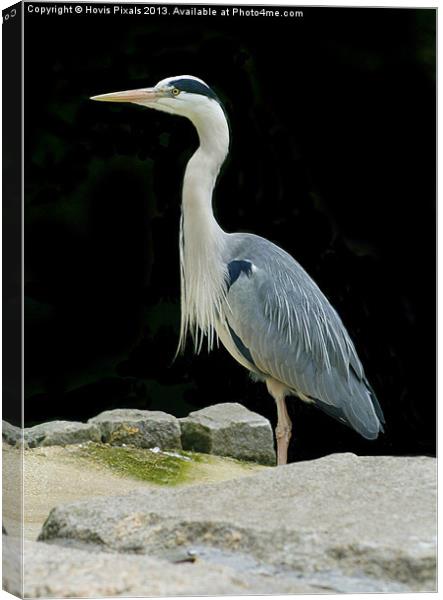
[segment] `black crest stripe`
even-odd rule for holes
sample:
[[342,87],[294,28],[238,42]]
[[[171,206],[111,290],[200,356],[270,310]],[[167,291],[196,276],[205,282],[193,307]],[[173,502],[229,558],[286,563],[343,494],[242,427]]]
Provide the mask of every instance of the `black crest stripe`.
[[170,85],[180,90],[185,92],[203,95],[215,100],[219,101],[218,97],[212,89],[206,85],[201,82],[197,80],[182,78],[170,82]]

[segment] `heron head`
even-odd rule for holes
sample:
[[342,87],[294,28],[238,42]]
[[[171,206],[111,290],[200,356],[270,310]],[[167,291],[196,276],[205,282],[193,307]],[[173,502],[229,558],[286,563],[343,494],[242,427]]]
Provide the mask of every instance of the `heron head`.
[[220,104],[218,97],[210,87],[199,78],[186,75],[165,78],[152,87],[109,93],[91,97],[92,100],[110,102],[129,102],[173,114],[184,116],[191,119],[211,107],[215,103]]

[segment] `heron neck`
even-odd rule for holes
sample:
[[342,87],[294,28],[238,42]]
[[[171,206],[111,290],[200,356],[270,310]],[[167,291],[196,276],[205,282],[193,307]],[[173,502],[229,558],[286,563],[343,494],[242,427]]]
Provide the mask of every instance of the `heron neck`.
[[216,337],[215,326],[226,292],[226,267],[223,258],[227,235],[218,224],[212,211],[212,196],[218,174],[227,154],[229,145],[229,131],[226,119],[220,106],[214,102],[214,106],[209,107],[207,112],[199,114],[193,122],[199,135],[200,146],[188,162],[184,176],[182,200],[182,215],[180,239],[182,306],[182,320],[179,346],[183,348],[187,330],[193,334],[196,352],[201,349],[203,337],[207,336],[210,349]]
[[212,236],[220,235],[222,231],[213,214],[212,203],[213,192],[220,169],[227,155],[229,147],[229,128],[222,109],[216,102],[204,112],[200,112],[192,121],[197,130],[200,146],[188,162],[184,177],[182,198],[183,206],[183,214],[186,228],[185,233],[191,233],[191,227],[194,234],[200,237],[207,233],[209,237],[208,242]]

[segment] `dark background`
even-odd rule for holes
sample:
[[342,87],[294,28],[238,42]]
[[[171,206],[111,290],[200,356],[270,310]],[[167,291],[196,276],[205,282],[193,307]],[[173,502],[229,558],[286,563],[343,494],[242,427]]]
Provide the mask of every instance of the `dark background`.
[[226,106],[232,129],[232,146],[215,194],[215,213],[225,231],[251,231],[274,241],[293,254],[317,282],[343,318],[386,415],[386,434],[370,443],[324,414],[294,399],[289,402],[294,429],[290,460],[306,459],[337,451],[405,454],[435,453],[435,10],[307,8],[303,18],[228,18],[137,16],[25,16],[25,182],[25,421],[28,425],[55,418],[85,420],[106,409],[129,407],[162,410],[184,417],[190,410],[220,402],[237,401],[277,422],[275,407],[263,384],[253,384],[245,371],[222,349],[194,357],[190,343],[184,356],[173,362],[178,336],[179,314],[178,231],[182,174],[198,140],[191,124],[184,119],[129,105],[106,105],[88,101],[90,95],[150,85],[167,76],[193,73],[214,87]]
[[21,426],[22,418],[22,407],[21,403],[22,391],[22,300],[21,296],[22,286],[22,250],[21,246],[22,210],[21,196],[22,182],[21,164],[22,152],[22,125],[21,94],[22,88],[21,65],[22,31],[21,25],[22,11],[22,4],[17,4],[2,11],[2,85],[5,92],[2,97],[2,329],[2,397],[3,417],[9,421]]

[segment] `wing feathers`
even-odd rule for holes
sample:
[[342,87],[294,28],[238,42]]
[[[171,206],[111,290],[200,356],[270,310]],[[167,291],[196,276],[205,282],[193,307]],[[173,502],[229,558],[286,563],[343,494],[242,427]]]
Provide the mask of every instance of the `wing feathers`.
[[286,384],[288,388],[311,398],[321,408],[336,418],[347,423],[365,437],[371,439],[377,437],[384,421],[383,414],[375,395],[366,380],[363,369],[353,344],[338,315],[318,287],[295,260],[273,244],[255,236],[244,234],[233,234],[241,238],[243,248],[229,261],[230,285],[227,300],[228,306],[226,315],[230,325],[248,352],[258,370]]

